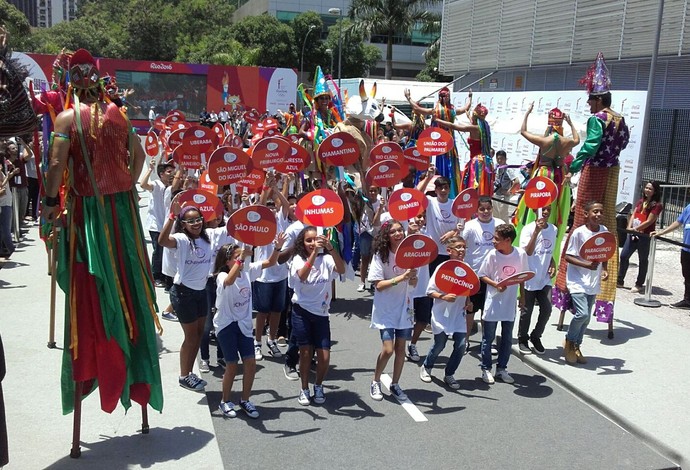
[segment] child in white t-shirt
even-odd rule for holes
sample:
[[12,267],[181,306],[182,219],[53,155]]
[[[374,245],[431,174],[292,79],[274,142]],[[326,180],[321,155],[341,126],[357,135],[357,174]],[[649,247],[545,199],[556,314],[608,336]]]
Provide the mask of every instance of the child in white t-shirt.
[[[416,346],[421,334],[431,321],[432,298],[428,297],[426,291],[430,276],[427,266],[417,270],[418,279],[417,286],[411,290],[411,296],[413,300],[414,314],[414,326],[411,338],[410,343],[407,347],[407,358],[413,362],[418,362],[420,359],[419,353]],[[409,221],[408,235],[417,233],[426,235],[426,229],[425,225],[426,221],[424,211]]]
[[511,352],[512,342],[512,334],[517,306],[518,285],[514,284],[507,287],[499,284],[504,280],[514,275],[528,270],[527,255],[523,249],[511,246],[516,236],[515,228],[509,224],[501,224],[496,227],[493,239],[494,248],[485,257],[477,274],[487,286],[486,300],[482,317],[483,334],[481,346],[481,357],[482,379],[485,383],[494,384],[494,378],[491,373],[492,363],[491,345],[496,335],[497,326],[501,322],[501,339],[498,345],[498,359],[496,376],[506,383],[513,383],[514,379],[508,374],[507,367]]
[[[428,283],[426,291],[428,296],[433,299],[433,304],[431,318],[432,331],[434,335],[434,342],[420,369],[420,379],[427,383],[432,381],[431,371],[439,355],[445,347],[449,336],[453,338],[454,346],[445,368],[444,381],[451,389],[456,390],[461,388],[454,375],[460,364],[465,348],[466,325],[465,314],[466,310],[471,310],[472,305],[469,298],[443,292],[435,285],[435,279],[437,268]],[[447,250],[451,260],[463,260],[466,250],[466,242],[460,237],[452,237],[447,244]]]
[[603,204],[596,202],[591,202],[584,205],[585,217],[585,224],[575,229],[570,236],[565,255],[567,263],[566,285],[570,294],[575,311],[575,315],[571,321],[566,336],[564,351],[566,362],[571,363],[587,363],[586,359],[582,354],[580,348],[584,334],[589,323],[596,296],[600,291],[600,283],[608,277],[607,262],[600,263],[583,259],[579,256],[580,249],[584,242],[596,234],[607,230],[603,223]]
[[[535,277],[525,282],[520,301],[520,317],[518,331],[518,345],[521,353],[527,353],[531,351],[528,340],[532,343],[532,350],[537,354],[544,354],[545,350],[541,342],[541,338],[552,310],[551,298],[552,278],[556,268],[553,256],[557,233],[557,228],[548,222],[551,210],[550,206],[543,207],[537,220],[525,226],[521,233],[519,246],[524,249],[528,257],[529,270],[535,272]],[[539,309],[539,315],[536,325],[531,334],[528,334],[535,302],[538,301]]]

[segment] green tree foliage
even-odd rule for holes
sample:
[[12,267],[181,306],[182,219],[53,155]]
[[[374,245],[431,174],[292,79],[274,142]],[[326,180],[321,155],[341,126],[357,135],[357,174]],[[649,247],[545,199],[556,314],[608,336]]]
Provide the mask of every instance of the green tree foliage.
[[367,37],[376,34],[385,35],[387,39],[385,79],[391,79],[392,75],[393,45],[393,39],[396,34],[410,35],[415,26],[433,24],[440,21],[440,15],[427,11],[427,7],[440,3],[440,0],[352,0],[348,15],[354,22],[353,29]]
[[294,67],[297,61],[295,49],[295,34],[291,27],[266,14],[248,17],[232,25],[230,31],[233,38],[247,48],[260,48],[259,66]]
[[[362,32],[354,28],[352,23],[348,18],[343,18],[342,23],[342,52],[341,56],[342,66],[341,78],[360,77],[368,76],[370,70],[381,57],[381,52],[376,46],[364,44],[364,36]],[[338,45],[340,32],[341,20],[337,21],[336,25],[330,27],[328,36],[324,44],[326,48],[333,50],[333,77],[338,78]],[[330,56],[326,54],[327,60],[330,61]]]
[[22,51],[29,40],[30,32],[30,25],[25,15],[18,9],[4,0],[0,0],[0,24],[4,24],[9,33],[9,47],[14,50]]
[[[323,66],[330,60],[330,56],[325,52],[327,48],[321,38],[324,31],[324,25],[320,15],[313,11],[309,11],[296,16],[291,23],[295,39],[294,43],[297,60],[292,66],[297,69],[302,69],[312,75],[317,65]],[[302,49],[304,52],[304,62],[302,65]],[[310,30],[312,25],[314,28]]]

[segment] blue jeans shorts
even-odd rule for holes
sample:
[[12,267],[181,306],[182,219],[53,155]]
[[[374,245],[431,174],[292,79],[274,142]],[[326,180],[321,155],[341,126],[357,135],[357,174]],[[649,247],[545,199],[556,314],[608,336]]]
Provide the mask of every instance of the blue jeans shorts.
[[412,335],[412,328],[401,329],[389,328],[379,329],[382,342],[389,341],[395,341],[396,339],[400,339],[409,340]]
[[312,346],[316,349],[323,349],[330,350],[331,343],[330,326],[330,321],[328,316],[324,316],[316,315],[306,310],[297,304],[293,304],[292,319],[292,334],[296,341],[299,347]]
[[255,281],[253,284],[253,291],[252,298],[254,310],[260,313],[281,312],[285,309],[287,297],[286,295],[287,287],[287,279],[275,282],[265,282]]
[[243,361],[248,358],[254,358],[254,339],[246,336],[242,333],[237,322],[233,322],[215,334],[219,343],[225,359],[229,363],[237,362],[240,356]]
[[171,303],[180,323],[192,323],[201,318],[205,318],[208,313],[208,302],[205,288],[198,291],[185,286],[181,284],[173,284],[169,291]]

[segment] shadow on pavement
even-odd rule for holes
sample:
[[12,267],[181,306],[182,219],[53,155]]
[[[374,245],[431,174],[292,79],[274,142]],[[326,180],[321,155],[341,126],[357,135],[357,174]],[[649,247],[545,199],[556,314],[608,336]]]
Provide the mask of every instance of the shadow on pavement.
[[371,311],[373,303],[373,298],[365,299],[367,298],[344,299],[340,298],[331,304],[330,310],[330,314],[344,317],[345,319],[349,320],[355,317],[362,319],[369,320],[371,315]]
[[511,372],[511,376],[515,379],[515,383],[513,385],[515,388],[514,393],[522,397],[529,398],[544,398],[550,396],[553,392],[553,388],[545,384],[546,382],[546,378],[540,375],[525,375]]
[[[627,341],[645,337],[650,335],[652,330],[625,320],[614,317],[614,331],[615,335],[613,339],[608,339],[608,331],[603,329],[599,330],[588,329],[586,335],[595,340],[599,341],[603,344],[609,346],[614,346],[626,343]],[[586,342],[583,342],[583,346],[586,346]]]

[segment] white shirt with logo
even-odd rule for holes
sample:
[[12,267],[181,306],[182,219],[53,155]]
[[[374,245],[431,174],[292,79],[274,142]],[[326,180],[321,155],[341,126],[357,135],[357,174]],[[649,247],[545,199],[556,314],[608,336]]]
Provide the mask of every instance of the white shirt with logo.
[[212,276],[215,265],[215,261],[220,248],[227,244],[236,245],[241,245],[241,243],[233,237],[228,234],[226,226],[210,229],[206,229],[206,232],[209,237],[213,251],[212,258],[208,275]]
[[185,286],[194,290],[204,290],[207,282],[209,271],[214,260],[212,245],[200,237],[194,240],[194,244],[185,233],[175,233],[170,236],[176,240],[177,246],[177,273],[175,274],[173,282],[178,285],[182,284]]
[[299,305],[306,310],[315,315],[324,316],[328,316],[329,312],[330,302],[332,297],[331,286],[331,282],[338,279],[338,274],[335,270],[335,262],[333,258],[330,254],[317,255],[305,282],[299,278],[298,272],[305,264],[306,260],[299,255],[294,256],[290,268],[290,283],[294,291],[292,302]]
[[149,201],[147,220],[147,225],[149,231],[160,232],[165,222],[165,220],[171,201],[171,192],[160,180],[156,180],[150,183],[153,187]]
[[[278,282],[287,279],[288,275],[288,268],[287,263],[283,264],[277,264],[263,270],[263,271],[257,280],[266,283]],[[268,244],[268,245],[256,247],[255,252],[255,260],[267,260],[272,256],[274,249],[273,243]],[[283,232],[287,229],[289,222],[287,218],[283,216],[282,211],[275,214],[277,226],[277,233]]]
[[[584,293],[590,295],[595,295],[600,293],[600,282],[602,266],[600,262],[596,270],[580,267],[568,262],[566,276],[566,285],[570,293]],[[595,232],[588,229],[586,225],[582,225],[574,230],[571,235],[567,249],[566,254],[580,258],[579,252],[584,242],[596,234],[609,231],[604,225],[599,225],[599,231]]]
[[466,242],[467,249],[464,261],[477,273],[487,253],[493,249],[493,236],[495,231],[495,227],[504,223],[501,219],[493,218],[489,222],[485,223],[481,222],[476,218],[466,222],[462,235]]
[[[551,278],[548,273],[548,269],[553,258],[553,251],[556,241],[557,232],[556,228],[553,224],[549,224],[546,228],[541,230],[537,236],[534,251],[532,255],[528,257],[529,270],[534,272],[535,276],[531,279],[525,282],[525,289],[531,291],[537,291],[552,283]],[[521,233],[519,246],[524,249],[528,245],[536,226],[536,222],[532,222],[524,227]]]
[[[493,248],[485,257],[477,274],[480,278],[487,277],[495,282],[499,282],[515,274],[529,270],[527,256],[523,248],[513,248],[511,254],[502,254]],[[482,319],[488,321],[515,321],[519,284],[515,284],[506,288],[503,292],[499,292],[495,287],[487,284],[486,299]]]
[[[458,296],[454,302],[450,302],[439,299],[433,299],[431,326],[434,335],[444,333],[450,335],[457,332],[466,333],[467,331],[465,312],[466,297]],[[438,273],[439,267],[437,267],[433,275],[428,282],[426,290],[427,295],[435,292],[445,294],[437,286],[434,281],[437,271]]]
[[435,241],[439,250],[439,254],[446,254],[445,246],[440,242],[441,237],[448,232],[457,228],[458,218],[452,212],[453,200],[449,198],[445,203],[440,203],[436,197],[426,196],[428,203],[426,211],[426,223],[427,235]]
[[[383,329],[389,328],[402,329],[412,328],[414,311],[411,294],[413,289],[407,281],[403,281],[394,286],[391,286],[382,291],[375,289],[370,328]],[[378,253],[374,254],[369,267],[368,278],[369,282],[388,280],[403,274],[406,270],[395,265],[395,254],[390,251],[388,260],[385,264]]]
[[240,329],[243,334],[248,337],[253,337],[252,310],[252,291],[251,282],[255,281],[261,273],[262,269],[262,262],[259,261],[251,263],[245,264],[236,280],[232,285],[224,286],[224,282],[229,273],[223,272],[219,273],[216,279],[216,313],[213,319],[214,326],[218,332],[232,323],[237,322]]

